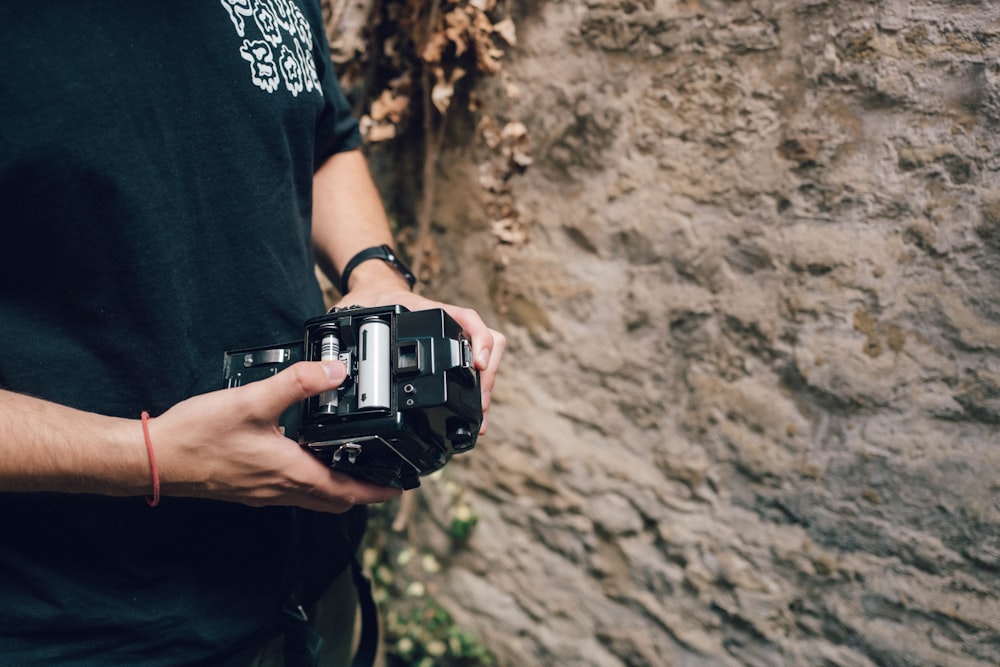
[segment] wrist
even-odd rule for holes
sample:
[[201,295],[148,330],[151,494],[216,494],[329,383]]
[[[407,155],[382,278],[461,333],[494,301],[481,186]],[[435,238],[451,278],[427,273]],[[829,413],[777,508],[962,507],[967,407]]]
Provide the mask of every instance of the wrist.
[[150,507],[154,507],[159,504],[160,496],[160,482],[157,464],[153,445],[149,431],[148,423],[150,418],[147,411],[141,412],[141,419],[146,447],[150,463],[151,495],[146,495],[146,500]]
[[412,291],[409,282],[392,267],[380,261],[367,261],[360,265],[352,272],[348,288],[350,292],[371,291],[379,292]]
[[[91,491],[116,496],[132,496],[148,494],[151,488],[151,479],[149,458],[145,447],[141,419],[112,418],[108,425],[106,442],[99,448],[104,452],[102,470],[92,482],[94,487]],[[79,465],[86,465],[84,461]]]
[[406,290],[411,291],[417,279],[394,250],[387,245],[383,245],[367,248],[358,252],[346,263],[341,273],[340,289],[343,295],[363,284],[368,288],[369,282],[378,281],[381,285],[384,281],[395,286],[404,285]]

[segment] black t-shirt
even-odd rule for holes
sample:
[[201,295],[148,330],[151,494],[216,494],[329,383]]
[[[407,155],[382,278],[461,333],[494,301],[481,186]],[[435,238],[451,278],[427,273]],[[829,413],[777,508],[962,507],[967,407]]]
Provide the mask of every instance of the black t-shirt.
[[[301,337],[303,321],[322,312],[322,298],[314,276],[310,231],[312,174],[328,155],[359,146],[359,133],[330,66],[318,0],[194,0],[165,2],[44,0],[0,5],[5,67],[0,80],[0,207],[0,387],[102,414],[134,418],[144,409],[156,416],[181,399],[220,388],[223,351]],[[300,527],[308,593],[314,594],[333,574],[343,550],[336,518],[301,512],[297,525],[287,508],[254,509],[235,504],[168,497],[153,510],[142,499],[58,494],[0,494],[0,664],[129,665],[223,664],[222,656],[276,632],[289,584],[295,526]]]

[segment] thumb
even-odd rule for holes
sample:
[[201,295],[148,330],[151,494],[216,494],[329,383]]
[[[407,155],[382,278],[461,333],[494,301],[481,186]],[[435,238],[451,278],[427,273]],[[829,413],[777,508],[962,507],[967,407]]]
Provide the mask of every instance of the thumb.
[[287,368],[270,378],[245,385],[245,389],[252,389],[258,393],[256,404],[263,414],[279,415],[292,405],[322,392],[339,387],[348,373],[344,364],[338,361],[325,361],[323,362],[299,362]]

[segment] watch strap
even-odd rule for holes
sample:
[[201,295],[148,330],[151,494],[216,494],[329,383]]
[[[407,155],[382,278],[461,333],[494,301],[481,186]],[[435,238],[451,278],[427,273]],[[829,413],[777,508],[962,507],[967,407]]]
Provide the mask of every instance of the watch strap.
[[350,276],[356,267],[366,261],[373,259],[382,260],[394,268],[407,282],[412,291],[417,279],[407,266],[399,258],[390,246],[384,244],[379,246],[371,247],[360,251],[349,260],[341,272],[340,287],[341,294],[347,294]]

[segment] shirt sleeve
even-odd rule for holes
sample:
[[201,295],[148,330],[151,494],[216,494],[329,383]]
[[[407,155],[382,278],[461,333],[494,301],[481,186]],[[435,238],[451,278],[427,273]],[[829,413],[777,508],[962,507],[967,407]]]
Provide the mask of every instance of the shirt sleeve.
[[330,50],[319,2],[308,1],[303,3],[313,32],[313,47],[318,77],[323,91],[324,103],[323,109],[317,119],[314,161],[314,168],[317,169],[333,154],[358,148],[362,142],[359,126],[353,115],[351,106],[341,88],[330,54]]

